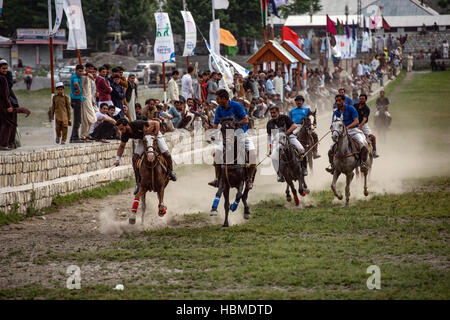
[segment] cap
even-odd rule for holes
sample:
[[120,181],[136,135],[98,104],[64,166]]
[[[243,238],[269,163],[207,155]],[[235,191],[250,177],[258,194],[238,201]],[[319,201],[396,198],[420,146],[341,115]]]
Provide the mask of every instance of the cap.
[[6,60],[2,59],[0,60],[0,64],[7,64],[8,62]]
[[298,95],[297,97],[296,95],[295,101],[300,100],[300,99],[304,101],[305,101],[304,97],[302,95]]
[[63,82],[58,82],[57,84],[56,82],[55,88],[61,87],[65,87],[64,86]]
[[211,100],[211,104],[217,106],[218,106],[218,104],[215,100]]
[[250,104],[250,102],[246,99],[244,99],[244,103],[246,104]]

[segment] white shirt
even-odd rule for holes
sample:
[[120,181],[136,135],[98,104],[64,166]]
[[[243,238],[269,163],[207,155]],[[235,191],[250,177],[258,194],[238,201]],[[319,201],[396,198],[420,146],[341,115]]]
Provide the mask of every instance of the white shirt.
[[358,72],[357,70],[358,76],[362,76],[363,74],[363,68],[362,64],[358,64]]
[[185,99],[192,98],[193,89],[193,85],[192,76],[191,78],[190,74],[186,74],[181,78],[182,95]]
[[97,128],[104,120],[105,115],[104,114],[100,112],[96,112],[96,117],[97,121],[92,124],[90,129],[89,134],[92,134],[94,132],[95,128]]

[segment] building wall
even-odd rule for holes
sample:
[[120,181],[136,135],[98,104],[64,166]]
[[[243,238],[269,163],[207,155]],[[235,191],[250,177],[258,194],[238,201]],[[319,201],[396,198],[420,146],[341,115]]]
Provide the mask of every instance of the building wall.
[[11,47],[7,46],[7,47],[0,46],[0,57],[1,57],[9,62],[10,65],[11,57]]
[[[19,58],[21,58],[24,66],[36,67],[36,56],[37,52],[36,47],[40,48],[39,49],[39,66],[50,66],[50,51],[48,45],[23,45],[19,44],[18,46],[19,54]],[[57,46],[58,45],[54,45],[54,60],[56,61]]]

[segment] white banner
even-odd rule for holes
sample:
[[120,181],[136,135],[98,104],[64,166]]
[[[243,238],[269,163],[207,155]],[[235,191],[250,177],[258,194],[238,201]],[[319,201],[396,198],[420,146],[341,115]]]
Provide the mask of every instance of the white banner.
[[2,15],[3,1],[4,0],[0,0],[0,17]]
[[215,54],[220,55],[220,22],[217,18],[216,20],[210,22],[210,41],[211,49]]
[[224,57],[220,57],[232,65],[235,70],[241,75],[245,78],[246,77],[248,76],[249,72],[249,70],[248,70],[242,66],[233,61],[230,60]]
[[212,0],[213,5],[214,9],[228,9],[229,3],[229,1],[227,0]]
[[155,62],[175,62],[175,53],[173,37],[171,26],[168,14],[163,12],[155,12],[156,28],[157,32],[156,35],[155,46],[154,48]]
[[350,38],[351,44],[351,57],[352,59],[356,58],[357,54],[357,39]]
[[62,21],[64,9],[64,0],[55,0],[55,8],[56,14],[55,23],[52,32],[52,34],[56,34],[59,29],[60,25]]
[[337,43],[336,48],[337,46],[338,55],[336,55],[341,57],[341,59],[350,59],[351,55],[351,38],[347,38],[347,36],[345,35],[336,35],[335,38]]
[[229,89],[228,85],[231,85],[233,81],[233,75],[230,64],[226,61],[219,55],[216,55],[212,50],[212,49],[209,44],[205,41],[207,47],[210,53],[209,60],[209,65],[210,71],[221,73],[224,79],[227,86],[227,89]]
[[181,11],[182,16],[183,16],[185,27],[185,45],[184,49],[183,56],[193,56],[195,51],[196,43],[197,40],[196,25],[191,13],[188,11]]
[[362,41],[361,52],[366,53],[364,52],[369,52],[370,46],[371,48],[371,43],[369,35],[370,34],[366,31],[364,31],[362,37]]
[[69,50],[83,49],[87,49],[86,32],[81,2],[81,0],[64,0],[64,10],[67,17],[69,30],[69,36],[67,48]]

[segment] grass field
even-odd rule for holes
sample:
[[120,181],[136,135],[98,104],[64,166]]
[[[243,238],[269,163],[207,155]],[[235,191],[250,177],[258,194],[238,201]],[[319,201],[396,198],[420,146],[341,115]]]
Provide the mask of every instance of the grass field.
[[[308,204],[302,209],[292,207],[281,197],[261,202],[252,208],[252,220],[223,231],[218,226],[208,224],[209,215],[205,213],[186,215],[176,227],[121,235],[106,246],[88,247],[59,252],[49,251],[29,258],[16,250],[9,252],[5,260],[21,259],[45,266],[77,264],[81,269],[81,290],[69,290],[65,288],[65,272],[50,286],[37,282],[31,285],[0,288],[0,299],[255,299],[450,299],[450,177],[446,170],[442,175],[423,178],[413,178],[402,181],[403,193],[381,193],[364,200],[354,200],[348,209],[336,202],[330,190],[312,192]],[[408,135],[412,129],[434,140],[427,148],[448,157],[450,117],[450,71],[441,73],[408,75],[390,94],[391,105],[390,110],[395,120],[393,124]],[[381,271],[381,290],[369,290],[365,284],[368,278],[367,267],[377,264]],[[83,279],[83,270],[91,270],[95,266],[102,268],[114,267],[112,273],[96,279]],[[125,291],[111,290],[117,282],[125,285]]]

